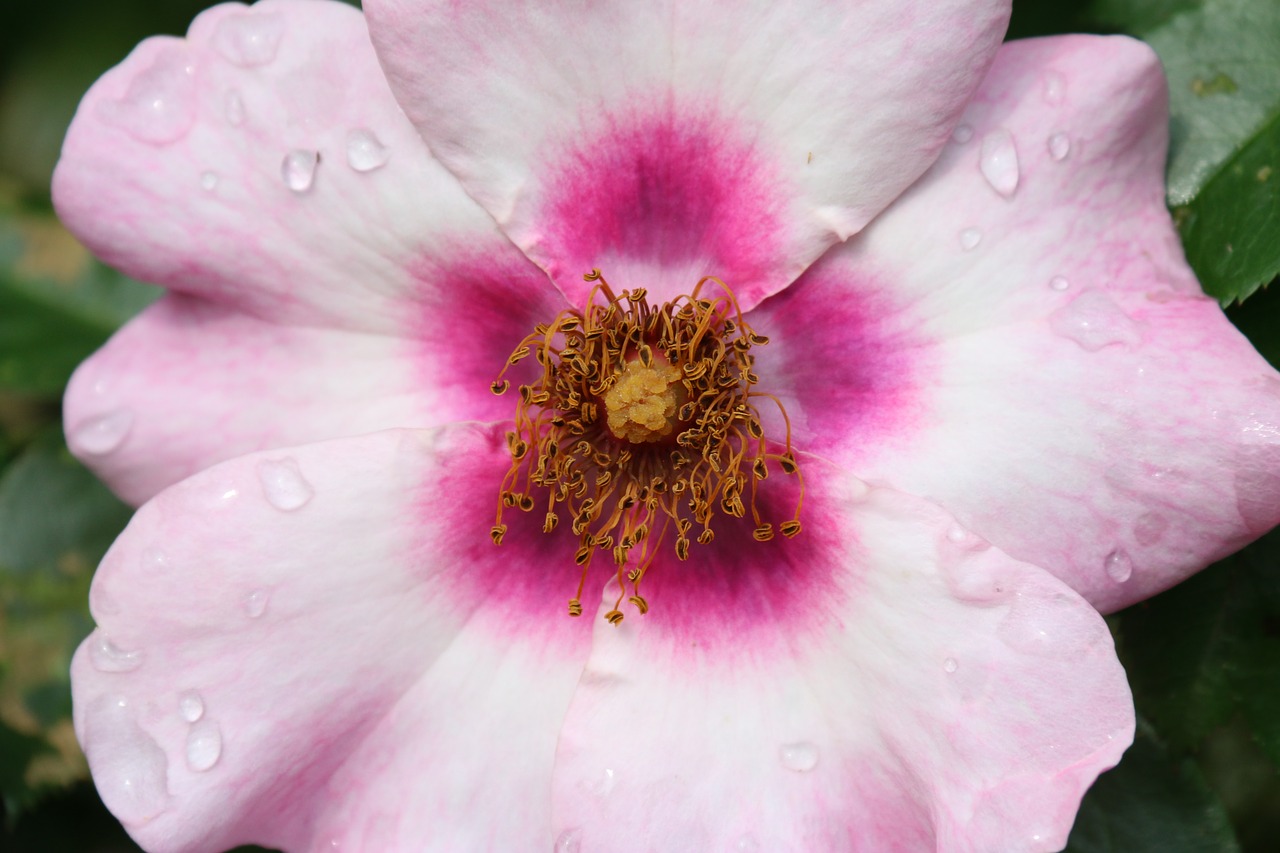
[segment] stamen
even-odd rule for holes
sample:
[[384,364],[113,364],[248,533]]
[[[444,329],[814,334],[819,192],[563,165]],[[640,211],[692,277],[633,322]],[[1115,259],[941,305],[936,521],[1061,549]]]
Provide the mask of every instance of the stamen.
[[[791,423],[779,399],[757,390],[752,348],[769,342],[746,322],[731,290],[714,276],[701,279],[690,295],[652,307],[643,288],[616,295],[597,269],[584,278],[595,284],[582,310],[566,310],[548,325],[539,324],[514,350],[490,389],[504,394],[512,384],[502,374],[532,354],[541,371],[536,381],[520,385],[513,432],[506,437],[513,464],[501,483],[492,540],[500,546],[508,528],[502,521],[505,509],[533,510],[537,492],[546,490],[544,534],[558,529],[558,502],[580,544],[573,560],[582,569],[578,588],[568,607],[570,616],[582,615],[581,595],[593,556],[599,551],[610,555],[624,591],[604,618],[615,625],[625,618],[619,607],[624,597],[643,615],[651,607],[638,588],[673,525],[675,529],[674,549],[678,560],[688,560],[692,541],[705,545],[713,541],[716,515],[753,519],[753,539],[770,542],[776,530],[789,539],[799,533],[804,486],[791,442]],[[798,479],[799,496],[793,517],[777,525],[762,518],[757,503],[758,484],[769,476],[768,459]],[[777,407],[787,428],[781,444],[767,440],[755,401],[764,398]],[[714,299],[701,295],[711,284],[720,290]],[[689,533],[696,522],[701,528],[693,541]]]

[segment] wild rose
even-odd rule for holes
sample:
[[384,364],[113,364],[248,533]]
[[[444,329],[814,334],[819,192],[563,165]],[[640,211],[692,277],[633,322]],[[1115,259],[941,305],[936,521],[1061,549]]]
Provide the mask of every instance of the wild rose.
[[[206,11],[184,39],[149,39],[89,92],[70,131],[53,188],[61,217],[103,259],[170,290],[77,372],[65,402],[70,445],[125,498],[144,505],[99,568],[90,603],[99,625],[73,664],[76,726],[104,801],[149,850],[215,850],[250,841],[290,849],[1060,849],[1083,791],[1131,742],[1133,707],[1099,609],[1112,609],[1168,586],[1277,522],[1277,378],[1197,288],[1163,208],[1164,82],[1153,54],[1132,40],[1068,37],[999,46],[1009,4],[982,0],[860,3],[367,3],[370,22],[338,3],[273,0]],[[607,392],[633,373],[638,392],[610,403]],[[598,269],[617,298],[591,294]],[[706,275],[714,296],[689,299]]]

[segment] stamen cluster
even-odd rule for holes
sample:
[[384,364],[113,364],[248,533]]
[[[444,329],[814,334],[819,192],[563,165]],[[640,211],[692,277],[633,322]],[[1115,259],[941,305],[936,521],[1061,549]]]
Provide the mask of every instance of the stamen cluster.
[[[758,390],[752,348],[769,342],[746,323],[732,290],[714,276],[701,279],[691,294],[653,308],[642,288],[616,295],[597,270],[585,279],[595,284],[582,310],[566,309],[549,324],[539,324],[511,354],[502,373],[532,355],[542,368],[537,381],[519,386],[514,429],[506,437],[513,464],[502,482],[492,538],[499,546],[508,529],[502,515],[513,508],[531,512],[542,498],[545,508],[543,531],[550,534],[564,521],[580,542],[574,561],[583,568],[576,595],[569,602],[570,616],[582,615],[580,597],[591,562],[598,551],[611,555],[623,592],[605,618],[615,624],[624,618],[619,607],[624,596],[643,614],[650,606],[640,594],[641,582],[665,539],[674,531],[674,550],[680,561],[688,558],[691,541],[711,543],[715,516],[752,517],[756,541],[772,540],[775,528],[757,509],[758,484],[770,475],[770,462],[800,479],[800,495],[792,518],[777,526],[786,538],[799,534],[803,483],[791,444],[790,422],[779,400]],[[764,398],[778,407],[787,429],[781,449],[766,438],[755,403]],[[491,389],[503,395],[511,385],[500,373]],[[709,299],[702,292],[713,283],[720,293]]]

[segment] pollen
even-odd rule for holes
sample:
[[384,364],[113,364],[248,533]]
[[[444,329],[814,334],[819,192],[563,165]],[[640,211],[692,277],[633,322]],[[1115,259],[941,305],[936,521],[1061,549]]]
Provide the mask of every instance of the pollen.
[[668,363],[645,365],[638,358],[627,363],[624,369],[615,374],[612,385],[604,396],[608,431],[617,438],[635,444],[659,441],[673,434],[677,421],[677,410],[684,396],[679,371]]
[[[539,365],[537,381],[519,385],[513,430],[506,435],[512,463],[499,488],[496,518],[489,535],[501,546],[509,529],[503,515],[514,510],[530,512],[542,504],[544,534],[576,536],[575,564],[581,568],[577,589],[568,606],[570,616],[582,615],[581,595],[592,563],[598,557],[611,561],[622,592],[604,618],[614,625],[623,620],[622,603],[625,599],[643,616],[652,606],[639,590],[660,549],[670,544],[678,561],[690,559],[691,543],[706,545],[714,541],[716,525],[726,517],[751,519],[751,540],[768,542],[776,530],[788,539],[799,534],[805,484],[792,446],[790,421],[779,399],[758,389],[752,349],[769,343],[748,325],[730,288],[714,276],[700,280],[689,295],[653,307],[642,288],[616,294],[597,270],[584,278],[595,284],[582,309],[567,309],[548,324],[541,324],[517,346],[490,387],[498,395],[511,389],[506,370],[531,356]],[[793,514],[777,523],[763,516],[757,501],[772,467],[798,480],[798,496]],[[785,430],[780,440],[766,435],[758,405],[775,407]]]

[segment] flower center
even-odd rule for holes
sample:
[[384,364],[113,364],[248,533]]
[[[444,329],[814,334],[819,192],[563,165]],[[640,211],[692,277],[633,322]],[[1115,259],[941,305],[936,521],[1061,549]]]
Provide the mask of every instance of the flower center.
[[677,423],[676,412],[684,397],[679,371],[660,357],[647,366],[638,359],[627,362],[626,367],[614,374],[613,383],[604,397],[608,430],[614,437],[635,444],[660,441],[673,433]]
[[[602,550],[612,558],[623,592],[605,618],[615,624],[624,618],[619,607],[624,596],[643,614],[649,605],[639,592],[643,578],[672,529],[676,558],[687,560],[694,525],[698,544],[711,543],[717,516],[752,517],[754,540],[772,540],[775,526],[757,509],[757,495],[773,464],[801,480],[795,514],[777,527],[785,537],[798,535],[804,484],[791,446],[790,423],[778,398],[755,389],[752,348],[769,342],[746,323],[731,290],[717,278],[703,278],[690,294],[653,308],[640,288],[616,296],[597,270],[584,278],[597,283],[582,310],[566,309],[549,324],[539,324],[511,354],[503,371],[532,355],[542,368],[537,382],[520,385],[514,429],[506,435],[512,464],[500,487],[493,541],[500,546],[508,529],[502,519],[506,510],[532,511],[539,501],[545,503],[544,533],[553,533],[564,515],[580,544],[574,560],[582,569],[577,591],[569,603],[570,616],[582,615],[581,595],[592,559]],[[782,446],[766,438],[756,403],[762,399],[777,407],[787,428]],[[500,375],[491,390],[504,394],[511,384]],[[708,283],[720,288],[715,299],[701,296]]]

